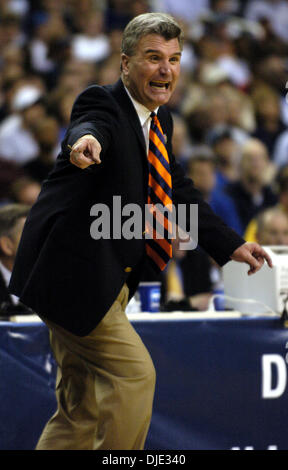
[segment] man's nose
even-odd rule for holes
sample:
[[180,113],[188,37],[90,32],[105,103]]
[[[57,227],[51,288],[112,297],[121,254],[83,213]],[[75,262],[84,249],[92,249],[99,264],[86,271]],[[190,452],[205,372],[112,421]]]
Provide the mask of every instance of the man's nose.
[[169,61],[162,61],[160,64],[160,73],[163,75],[170,75],[171,73],[171,66]]

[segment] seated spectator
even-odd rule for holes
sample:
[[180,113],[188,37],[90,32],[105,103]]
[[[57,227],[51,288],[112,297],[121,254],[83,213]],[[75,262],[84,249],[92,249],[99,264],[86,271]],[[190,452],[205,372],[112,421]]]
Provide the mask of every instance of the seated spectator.
[[279,201],[279,206],[286,214],[288,217],[288,163],[286,166],[282,167],[277,176],[275,180],[277,188],[278,199]]
[[276,166],[276,167],[280,168],[288,164],[288,130],[286,129],[278,136],[275,142],[273,157],[273,161]]
[[51,104],[51,114],[57,117],[57,120],[59,124],[59,130],[58,141],[60,142],[64,139],[65,135],[70,119],[71,112],[74,101],[74,97],[73,94],[67,93],[63,92],[58,94],[60,95],[54,97],[55,99],[51,101],[50,106]]
[[288,216],[278,207],[274,207],[268,209],[264,211],[259,214],[256,221],[257,225],[256,234],[256,238],[257,242],[263,246],[267,246],[288,245]]
[[21,19],[19,15],[15,13],[4,10],[0,18],[0,29],[1,33],[0,50],[0,57],[7,47],[11,45],[17,45],[21,46],[25,44],[26,39],[25,35],[22,30],[21,26]]
[[13,162],[6,161],[0,158],[0,205],[6,203],[11,202],[11,196],[10,189],[12,184],[16,183],[19,178],[24,176],[25,174],[23,169]]
[[63,64],[64,60],[70,56],[70,44],[68,38],[68,31],[64,20],[60,11],[50,12],[47,11],[40,14],[36,23],[33,28],[33,36],[29,43],[30,65],[34,73],[41,75],[45,81],[48,88],[56,85],[59,69]]
[[172,140],[173,152],[177,161],[181,164],[185,171],[187,166],[187,162],[191,153],[191,143],[189,139],[187,126],[184,118],[180,115],[173,114],[173,133]]
[[95,83],[96,79],[95,68],[93,63],[82,62],[74,59],[73,60],[69,60],[64,63],[58,78],[57,86],[50,92],[47,101],[49,106],[57,109],[57,105],[62,98],[63,97],[68,95],[71,100],[75,100],[78,94],[80,94],[83,90],[83,89],[92,84]]
[[250,84],[251,78],[251,74],[248,65],[242,60],[237,56],[237,52],[234,45],[233,41],[226,38],[224,40],[222,37],[222,42],[220,39],[220,46],[218,46],[218,57],[216,63],[228,76],[230,81],[237,87],[241,89],[245,89]]
[[210,205],[216,214],[229,226],[239,233],[241,233],[242,227],[235,205],[232,199],[226,194],[222,190],[216,189],[216,179],[217,177],[215,167],[215,162],[213,158],[202,155],[195,156],[190,158],[188,165],[187,174],[193,181],[195,185],[200,191],[205,199]]
[[110,83],[115,83],[119,78],[119,54],[118,52],[117,60],[115,60],[115,56],[110,56],[97,67],[97,74],[96,83],[99,85],[106,85]]
[[79,25],[81,29],[79,34],[74,35],[71,44],[71,55],[77,60],[89,62],[98,62],[104,59],[109,55],[110,47],[108,37],[103,32],[103,23],[104,19],[101,11],[91,11],[79,19],[78,27]]
[[32,133],[32,128],[34,124],[44,117],[45,113],[45,108],[41,100],[43,96],[42,90],[35,86],[26,84],[16,90],[15,94],[12,100],[12,109],[13,113],[3,120],[0,127],[0,154],[2,158],[19,164],[23,164],[28,161],[37,156],[39,152],[39,147]]
[[24,78],[25,74],[25,71],[22,65],[18,64],[11,64],[6,67],[3,63],[3,67],[1,71],[0,80],[0,126],[4,119],[8,117],[11,112],[11,104],[16,84],[21,82]]
[[26,218],[30,209],[28,206],[17,204],[7,204],[7,205],[0,207],[0,316],[3,317],[18,313],[18,314],[31,313],[31,310],[22,305],[17,297],[9,293],[8,288],[11,275],[18,246]]
[[286,1],[280,0],[275,0],[271,1],[265,0],[251,0],[253,1],[246,2],[247,6],[245,10],[245,17],[250,20],[255,21],[260,21],[265,18],[269,21],[274,32],[276,34],[285,41],[288,41],[288,5]]
[[56,150],[59,146],[59,126],[57,120],[52,117],[46,117],[40,121],[34,126],[33,133],[35,138],[38,143],[40,149],[39,154],[36,158],[31,160],[23,166],[25,173],[34,180],[40,183],[48,176],[48,174],[52,169],[54,165],[56,156]]
[[124,30],[124,29],[128,22],[132,19],[131,8],[131,2],[120,0],[108,0],[107,5],[105,11],[105,30],[110,31],[113,29],[120,29]]
[[239,176],[239,167],[238,169],[240,154],[240,147],[231,128],[227,126],[220,127],[220,126],[211,131],[208,137],[208,143],[210,144],[215,155],[217,184],[217,188],[222,188],[225,184],[236,181]]
[[281,103],[277,93],[263,89],[263,92],[255,93],[254,103],[255,107],[256,127],[255,131],[252,134],[252,136],[262,141],[266,146],[268,150],[268,155],[272,158],[274,154],[276,142],[278,138],[285,130],[285,126],[282,120]]
[[208,11],[210,4],[209,0],[193,0],[193,3],[189,0],[180,1],[176,2],[172,0],[161,0],[157,1],[158,11],[162,11],[170,14],[178,18],[183,21],[188,21],[193,22],[202,16]]
[[[277,194],[278,202],[273,208],[278,209],[284,213],[288,218],[288,165],[281,168],[273,182],[273,187],[275,191],[275,194]],[[257,242],[257,230],[258,232],[257,223],[257,216],[251,220],[248,225],[245,231],[244,239],[249,242]],[[259,215],[263,213],[261,212]]]
[[250,221],[261,211],[268,207],[276,205],[278,201],[277,195],[275,193],[267,182],[267,176],[270,168],[267,150],[264,144],[260,141],[256,139],[251,139],[242,147],[242,157],[240,163],[240,176],[239,181],[226,185],[225,191],[233,200],[239,216],[242,226],[243,233],[244,233]]
[[30,206],[32,206],[36,201],[41,189],[40,183],[25,176],[18,178],[15,182],[13,182],[10,188],[10,199],[16,202]]

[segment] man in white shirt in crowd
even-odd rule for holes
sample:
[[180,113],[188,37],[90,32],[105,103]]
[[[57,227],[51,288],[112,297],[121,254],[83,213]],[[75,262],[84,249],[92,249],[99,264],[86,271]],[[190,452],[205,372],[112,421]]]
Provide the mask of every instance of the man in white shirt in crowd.
[[42,97],[42,92],[37,86],[25,84],[16,90],[11,102],[11,114],[1,123],[0,130],[0,156],[5,160],[11,161],[17,164],[22,165],[32,159],[37,157],[39,152],[39,147],[32,132],[33,125],[43,118],[46,113],[44,105],[41,101]]

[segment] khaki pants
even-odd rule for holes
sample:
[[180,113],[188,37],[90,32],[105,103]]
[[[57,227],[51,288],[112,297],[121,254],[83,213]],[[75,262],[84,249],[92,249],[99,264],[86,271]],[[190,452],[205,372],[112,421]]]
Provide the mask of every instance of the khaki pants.
[[87,337],[78,337],[47,321],[50,331],[51,344],[58,367],[56,386],[56,393],[58,408],[56,412],[46,425],[37,445],[36,450],[112,450],[116,449],[129,450],[143,449],[151,418],[155,383],[155,370],[149,354],[144,345],[127,318],[125,312],[128,296],[128,288],[125,284],[115,302],[97,327]]

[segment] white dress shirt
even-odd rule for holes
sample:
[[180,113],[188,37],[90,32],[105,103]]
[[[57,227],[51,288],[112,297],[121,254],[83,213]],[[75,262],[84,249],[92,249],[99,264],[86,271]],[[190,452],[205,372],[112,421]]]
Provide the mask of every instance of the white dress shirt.
[[[127,88],[125,86],[125,89],[134,106],[140,121],[142,128],[146,144],[147,155],[148,155],[149,145],[149,135],[151,123],[151,111],[144,106],[133,98]],[[153,111],[157,114],[159,107],[158,107]]]

